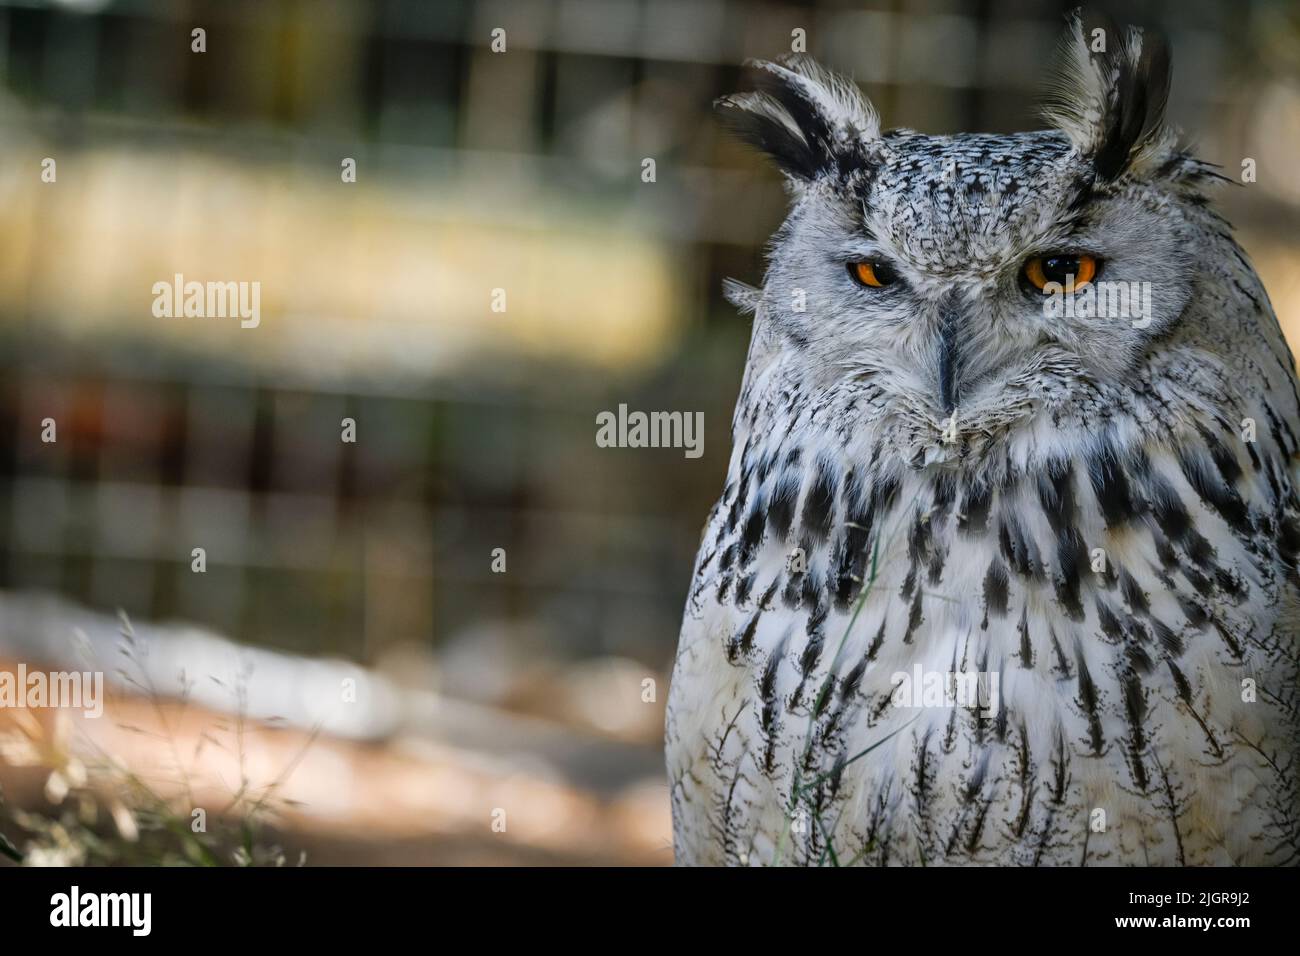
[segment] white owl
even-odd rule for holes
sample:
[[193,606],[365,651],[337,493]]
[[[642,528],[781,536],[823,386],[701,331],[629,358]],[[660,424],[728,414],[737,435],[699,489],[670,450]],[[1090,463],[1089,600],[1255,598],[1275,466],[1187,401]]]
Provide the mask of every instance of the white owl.
[[928,136],[881,126],[857,88],[803,58],[758,65],[758,90],[720,101],[730,125],[773,158],[789,181],[793,209],[775,236],[762,289],[731,283],[729,296],[755,319],[725,488],[703,535],[675,664],[665,729],[678,862],[746,864],[1295,864],[1300,857],[1297,552],[1300,407],[1293,361],[1258,276],[1205,195],[1220,175],[1181,149],[1163,120],[1170,64],[1159,37],[1073,18],[1048,112],[1051,130],[1013,135]]

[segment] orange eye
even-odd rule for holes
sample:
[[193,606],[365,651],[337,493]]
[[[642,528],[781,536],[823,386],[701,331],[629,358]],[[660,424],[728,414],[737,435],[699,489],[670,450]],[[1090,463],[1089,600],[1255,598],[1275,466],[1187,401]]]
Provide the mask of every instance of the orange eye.
[[1056,283],[1063,287],[1069,288],[1072,281],[1074,289],[1082,288],[1091,282],[1098,272],[1099,262],[1096,257],[1086,254],[1068,254],[1060,253],[1033,257],[1026,261],[1024,268],[1024,275],[1027,281],[1041,292],[1048,283]]
[[862,261],[848,264],[848,270],[852,278],[861,285],[872,288],[880,288],[891,284],[897,280],[897,274],[888,264],[878,261]]

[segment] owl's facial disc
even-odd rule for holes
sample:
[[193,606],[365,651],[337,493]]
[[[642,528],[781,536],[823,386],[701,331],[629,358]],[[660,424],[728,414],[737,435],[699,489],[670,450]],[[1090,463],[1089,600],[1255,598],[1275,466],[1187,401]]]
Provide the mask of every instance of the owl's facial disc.
[[[794,208],[773,241],[764,288],[744,300],[756,313],[751,365],[766,367],[778,362],[791,377],[822,394],[843,388],[866,422],[887,419],[909,435],[927,435],[946,421],[986,436],[1030,422],[1075,394],[1140,387],[1139,365],[1174,335],[1199,281],[1186,223],[1178,208],[1203,202],[1196,189],[1212,174],[1181,148],[1163,118],[1169,78],[1168,59],[1159,36],[1127,30],[1103,51],[1094,49],[1076,18],[1046,112],[1051,128],[1030,133],[931,136],[904,129],[884,130],[877,112],[852,82],[832,75],[804,55],[754,64],[754,90],[719,100],[722,118],[741,138],[767,153],[786,177]],[[1128,305],[1101,315],[1083,300],[1122,293],[1141,302],[1141,314],[1128,315]]]

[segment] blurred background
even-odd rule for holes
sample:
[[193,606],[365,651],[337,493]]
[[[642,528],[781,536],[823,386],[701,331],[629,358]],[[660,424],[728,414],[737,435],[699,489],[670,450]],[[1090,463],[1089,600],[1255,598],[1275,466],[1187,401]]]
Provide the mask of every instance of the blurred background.
[[[873,0],[809,3],[660,0],[213,0],[0,0],[0,666],[104,670],[115,694],[105,719],[0,709],[0,831],[24,862],[293,862],[323,863],[670,863],[672,851],[660,743],[667,676],[698,535],[723,477],[749,326],[720,299],[722,277],[761,281],[763,243],[784,214],[779,178],[712,123],[711,100],[741,85],[743,59],[787,53],[800,30],[808,51],[863,85],[888,124],[937,133],[1034,129],[1036,94],[1069,4],[1018,0]],[[1220,195],[1294,342],[1300,311],[1300,10],[1283,0],[1127,4],[1171,35],[1175,71],[1170,117],[1232,178],[1253,158],[1257,181]],[[704,413],[704,451],[597,448],[596,413],[619,407]],[[260,282],[262,321],[154,316],[154,282]],[[216,831],[167,838],[201,806],[236,827],[228,840]]]

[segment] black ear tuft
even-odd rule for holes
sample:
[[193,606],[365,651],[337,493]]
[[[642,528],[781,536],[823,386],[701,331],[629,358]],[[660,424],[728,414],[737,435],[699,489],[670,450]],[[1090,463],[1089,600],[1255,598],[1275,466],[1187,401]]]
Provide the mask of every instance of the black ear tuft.
[[1102,29],[1108,37],[1114,38],[1106,52],[1092,54],[1103,61],[1103,70],[1111,76],[1113,86],[1103,118],[1101,138],[1093,157],[1098,174],[1104,180],[1113,180],[1123,173],[1131,155],[1158,131],[1162,123],[1170,86],[1170,59],[1168,45],[1163,35],[1149,30],[1142,33],[1136,62],[1120,37],[1125,37],[1112,21],[1093,20],[1094,29]]
[[788,57],[781,62],[752,61],[754,91],[722,98],[715,104],[725,125],[746,142],[766,152],[787,175],[807,182],[828,172],[845,171],[862,162],[864,144],[879,137],[879,121],[875,112],[853,83],[824,70],[809,57]]
[[724,126],[741,140],[767,154],[783,172],[800,179],[811,180],[816,176],[822,164],[813,148],[776,103],[756,94],[723,97],[714,104]]
[[1083,15],[1073,13],[1061,52],[1058,71],[1046,94],[1045,112],[1049,121],[1068,135],[1080,152],[1091,159],[1099,179],[1110,182],[1128,171],[1141,172],[1165,160],[1173,148],[1175,136],[1163,121],[1170,87],[1170,56],[1166,40],[1158,31],[1118,27],[1111,18],[1098,14]]

